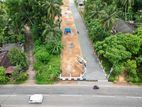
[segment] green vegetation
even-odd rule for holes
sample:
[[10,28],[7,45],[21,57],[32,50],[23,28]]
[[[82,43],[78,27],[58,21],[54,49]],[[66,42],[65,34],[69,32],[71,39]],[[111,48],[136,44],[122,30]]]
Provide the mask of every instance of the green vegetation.
[[12,75],[9,76],[5,74],[6,71],[4,67],[0,67],[0,84],[2,84],[11,83],[9,84],[13,83],[17,84],[18,82],[18,84],[21,83],[22,83],[27,80],[28,76],[28,74],[24,71],[22,71],[20,66],[16,66],[15,70],[13,71]]
[[[61,10],[60,6],[62,5],[62,0],[6,0],[4,1],[0,1],[0,32],[0,46],[1,46],[6,43],[15,43],[20,42],[24,43],[25,49],[26,50],[30,49],[30,46],[27,46],[28,42],[34,42],[30,44],[35,44],[34,49],[35,63],[36,77],[37,83],[50,83],[50,82],[58,80],[58,78],[60,70],[60,55],[62,46],[61,39],[62,32],[60,28],[61,24]],[[10,60],[11,64],[18,66],[20,69],[14,71],[12,75],[11,80],[15,81],[16,83],[19,82],[23,81],[27,79],[27,75],[26,72],[21,72],[21,70],[25,70],[28,66],[25,54],[19,50],[17,49],[13,49],[8,53],[8,57]]]
[[[114,81],[117,80],[119,75],[124,74],[125,76],[126,81],[136,83],[142,82],[142,32],[141,22],[142,24],[141,15],[142,7],[139,5],[142,5],[142,4],[141,0],[87,0],[85,3],[85,8],[84,17],[88,30],[89,35],[91,40],[92,40],[94,47],[104,67],[107,74],[109,74],[110,69],[113,68],[113,70],[109,78],[110,81]],[[137,23],[137,27],[138,27],[136,32],[132,34],[124,33],[112,34],[112,28],[115,23],[116,23],[117,19],[121,19],[127,21],[133,21]]]
[[19,66],[24,69],[27,69],[28,66],[26,57],[25,53],[20,50],[21,49],[14,48],[12,49],[8,52],[8,57],[10,61],[11,64],[17,66]]
[[16,66],[16,67],[12,74],[11,81],[9,82],[14,83],[23,83],[26,79],[27,81],[28,75],[26,72],[22,71],[21,72],[21,67],[20,66]]
[[36,48],[35,57],[37,61],[38,62],[42,62],[43,64],[47,64],[49,60],[49,54],[47,49],[43,47],[41,47],[37,50]]
[[[120,33],[122,34],[118,34],[110,36],[103,41],[99,42],[96,43],[95,46],[94,46],[99,56],[101,56],[103,58],[107,59],[107,62],[110,63],[111,67],[113,67],[113,71],[111,75],[112,76],[116,78],[113,79],[117,78],[117,76],[123,73],[127,74],[127,81],[133,82],[137,82],[142,80],[141,79],[140,75],[137,75],[142,73],[142,71],[139,70],[138,67],[140,63],[138,61],[140,54],[141,56],[141,51],[142,41],[141,36],[137,36],[137,34],[124,34]],[[133,77],[134,75],[134,79]],[[111,78],[113,77],[109,77]]]
[[35,60],[34,68],[36,71],[36,82],[40,84],[44,84],[46,83],[50,84],[55,82],[56,80],[57,82],[60,72],[60,55],[61,49],[60,47],[58,51],[55,55],[55,53],[51,53],[54,51],[51,51],[51,49],[48,44],[44,44],[39,42],[40,41],[36,41],[35,44],[34,53],[36,61]]
[[10,82],[9,80],[9,83],[22,83],[27,80],[28,76],[27,72],[24,72],[27,70],[28,66],[28,65],[25,53],[20,50],[21,49],[14,48],[10,50],[7,55],[9,60],[10,60],[10,63],[15,66],[16,66],[16,67],[12,74],[9,78]]
[[1,47],[4,41],[4,30],[6,23],[7,16],[6,9],[5,5],[2,3],[0,3],[0,24],[1,22],[0,27],[0,45]]
[[4,84],[8,82],[8,79],[5,74],[5,69],[2,67],[0,67],[0,84]]
[[[60,56],[58,55],[53,55],[45,54],[45,52],[48,53],[47,49],[43,48],[45,49],[42,48],[40,49],[36,52],[35,51],[36,61],[34,65],[34,69],[36,70],[36,82],[40,84],[49,83],[49,84],[53,83],[58,80],[58,79],[60,72]],[[39,60],[39,56],[40,58],[42,54],[42,57],[44,57],[48,60]],[[39,52],[40,50],[40,54]],[[43,50],[45,51],[42,51]]]
[[[35,33],[35,35],[34,39],[36,40],[35,43],[34,51],[35,59],[36,60],[34,66],[34,67],[36,71],[36,82],[40,84],[48,83],[49,84],[53,83],[58,80],[58,79],[60,72],[60,56],[62,45],[61,41],[61,37],[62,33],[60,28],[61,20],[61,12],[60,5],[62,5],[62,0],[45,0],[45,10],[48,10],[45,12],[43,8],[43,10],[46,14],[45,15],[47,15],[46,17],[46,21],[44,18],[43,22],[45,23],[41,23],[40,26],[41,27],[42,25],[43,29],[40,30],[40,32],[36,32],[39,31],[39,26],[37,25],[38,24],[34,25],[32,32],[34,36]],[[38,28],[38,30],[35,29]],[[44,2],[43,3],[44,5]],[[44,13],[43,15],[44,16]],[[42,36],[39,36],[40,35]]]

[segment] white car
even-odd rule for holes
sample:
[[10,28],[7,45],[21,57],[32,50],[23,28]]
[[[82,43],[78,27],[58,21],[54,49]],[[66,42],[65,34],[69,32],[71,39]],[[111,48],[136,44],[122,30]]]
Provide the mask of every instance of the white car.
[[41,104],[43,100],[43,95],[41,94],[33,94],[35,95],[31,95],[29,98],[29,103],[32,104],[37,103]]

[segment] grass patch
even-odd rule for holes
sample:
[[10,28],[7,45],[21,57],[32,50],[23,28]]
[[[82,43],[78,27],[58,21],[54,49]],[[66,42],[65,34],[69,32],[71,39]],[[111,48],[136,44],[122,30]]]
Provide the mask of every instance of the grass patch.
[[50,58],[48,63],[46,64],[43,63],[38,61],[34,64],[34,68],[36,71],[36,83],[41,84],[52,84],[56,82],[57,80],[58,82],[58,78],[60,73],[60,56],[58,55],[50,55]]
[[103,66],[106,73],[107,74],[111,73],[110,72],[110,70],[112,66],[112,64],[108,62],[108,60],[104,58],[99,58],[101,61]]

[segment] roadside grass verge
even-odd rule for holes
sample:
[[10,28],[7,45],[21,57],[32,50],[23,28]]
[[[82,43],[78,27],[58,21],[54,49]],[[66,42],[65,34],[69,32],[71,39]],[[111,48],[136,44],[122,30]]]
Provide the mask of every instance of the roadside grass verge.
[[60,56],[58,55],[50,55],[49,62],[47,64],[41,63],[43,62],[36,61],[34,65],[34,69],[36,70],[36,83],[39,84],[52,84],[56,82],[57,80],[58,82],[58,78],[60,73]]

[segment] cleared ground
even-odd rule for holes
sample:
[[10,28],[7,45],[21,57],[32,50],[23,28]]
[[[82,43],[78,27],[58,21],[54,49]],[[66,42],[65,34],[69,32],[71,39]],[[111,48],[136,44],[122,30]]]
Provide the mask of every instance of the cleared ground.
[[69,5],[69,0],[63,0],[64,5],[62,7],[62,31],[64,32],[64,28],[69,28],[71,29],[71,33],[65,34],[63,33],[62,38],[63,48],[62,53],[61,70],[62,68],[61,76],[64,77],[79,77],[83,72],[83,67],[82,65],[78,63],[77,59],[78,58],[76,57],[81,55],[80,45],[79,44],[77,31],[74,23],[74,19],[72,14],[72,10],[71,12]]

